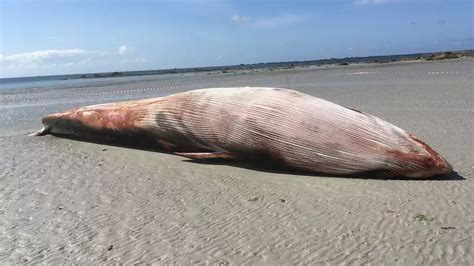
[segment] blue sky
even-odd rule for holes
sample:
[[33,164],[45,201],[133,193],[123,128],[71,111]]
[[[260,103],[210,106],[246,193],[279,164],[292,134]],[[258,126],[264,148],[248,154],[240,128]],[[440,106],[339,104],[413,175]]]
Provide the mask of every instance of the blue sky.
[[143,1],[41,0],[0,0],[0,35],[0,77],[6,77],[155,69],[297,60],[306,60],[336,57],[377,55],[467,49],[474,49],[473,30],[473,0],[434,0],[430,1],[412,0],[375,0],[271,1],[192,0],[170,1],[149,0]]

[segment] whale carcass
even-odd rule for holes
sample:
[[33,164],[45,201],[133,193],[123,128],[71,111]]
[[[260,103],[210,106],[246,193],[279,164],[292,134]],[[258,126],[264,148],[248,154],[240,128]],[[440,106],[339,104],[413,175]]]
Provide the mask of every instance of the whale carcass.
[[377,117],[293,90],[276,88],[242,87],[238,88],[219,88],[195,90],[157,98],[87,106],[49,115],[43,118],[44,128],[32,135],[43,135],[48,133],[60,135],[69,135],[78,138],[102,140],[114,139],[160,149],[193,159],[220,158],[235,160],[270,160],[295,169],[338,175],[347,175],[365,172],[382,171],[398,176],[421,178],[450,173],[452,169],[449,163],[430,147],[415,136]]

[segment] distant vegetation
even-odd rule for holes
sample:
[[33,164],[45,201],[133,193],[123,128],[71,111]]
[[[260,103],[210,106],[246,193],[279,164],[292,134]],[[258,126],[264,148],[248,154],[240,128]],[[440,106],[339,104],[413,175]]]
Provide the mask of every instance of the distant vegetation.
[[458,58],[462,57],[458,54],[454,52],[443,52],[445,53],[435,54],[431,54],[430,56],[426,57],[426,60],[436,60],[451,59]]
[[121,76],[124,74],[121,72],[112,72],[110,73],[101,73],[87,74],[83,74],[79,77],[82,78],[99,78],[114,77]]

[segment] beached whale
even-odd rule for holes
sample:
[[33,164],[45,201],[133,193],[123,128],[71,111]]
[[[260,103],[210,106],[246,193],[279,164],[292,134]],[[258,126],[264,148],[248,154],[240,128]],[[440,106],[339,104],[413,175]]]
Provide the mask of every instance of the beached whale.
[[57,134],[62,135],[69,135],[79,138],[101,140],[117,139],[132,144],[138,144],[160,149],[193,159],[224,158],[235,160],[271,160],[299,170],[339,175],[347,175],[366,172],[380,171],[397,176],[421,178],[450,173],[452,169],[449,163],[430,147],[415,136],[385,121],[371,115],[293,90],[276,88],[242,87],[238,88],[224,88],[202,89],[156,98],[88,106],[49,115],[42,119],[45,128],[31,135]]

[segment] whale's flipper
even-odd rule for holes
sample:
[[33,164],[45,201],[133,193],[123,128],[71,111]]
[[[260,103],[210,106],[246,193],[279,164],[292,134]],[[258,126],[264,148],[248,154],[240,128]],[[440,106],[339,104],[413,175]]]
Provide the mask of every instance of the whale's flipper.
[[43,127],[42,129],[28,135],[31,136],[42,136],[48,134],[50,131],[50,127]]
[[224,152],[205,152],[191,153],[175,152],[174,154],[188,158],[193,159],[236,159],[236,157],[231,154],[232,153]]

